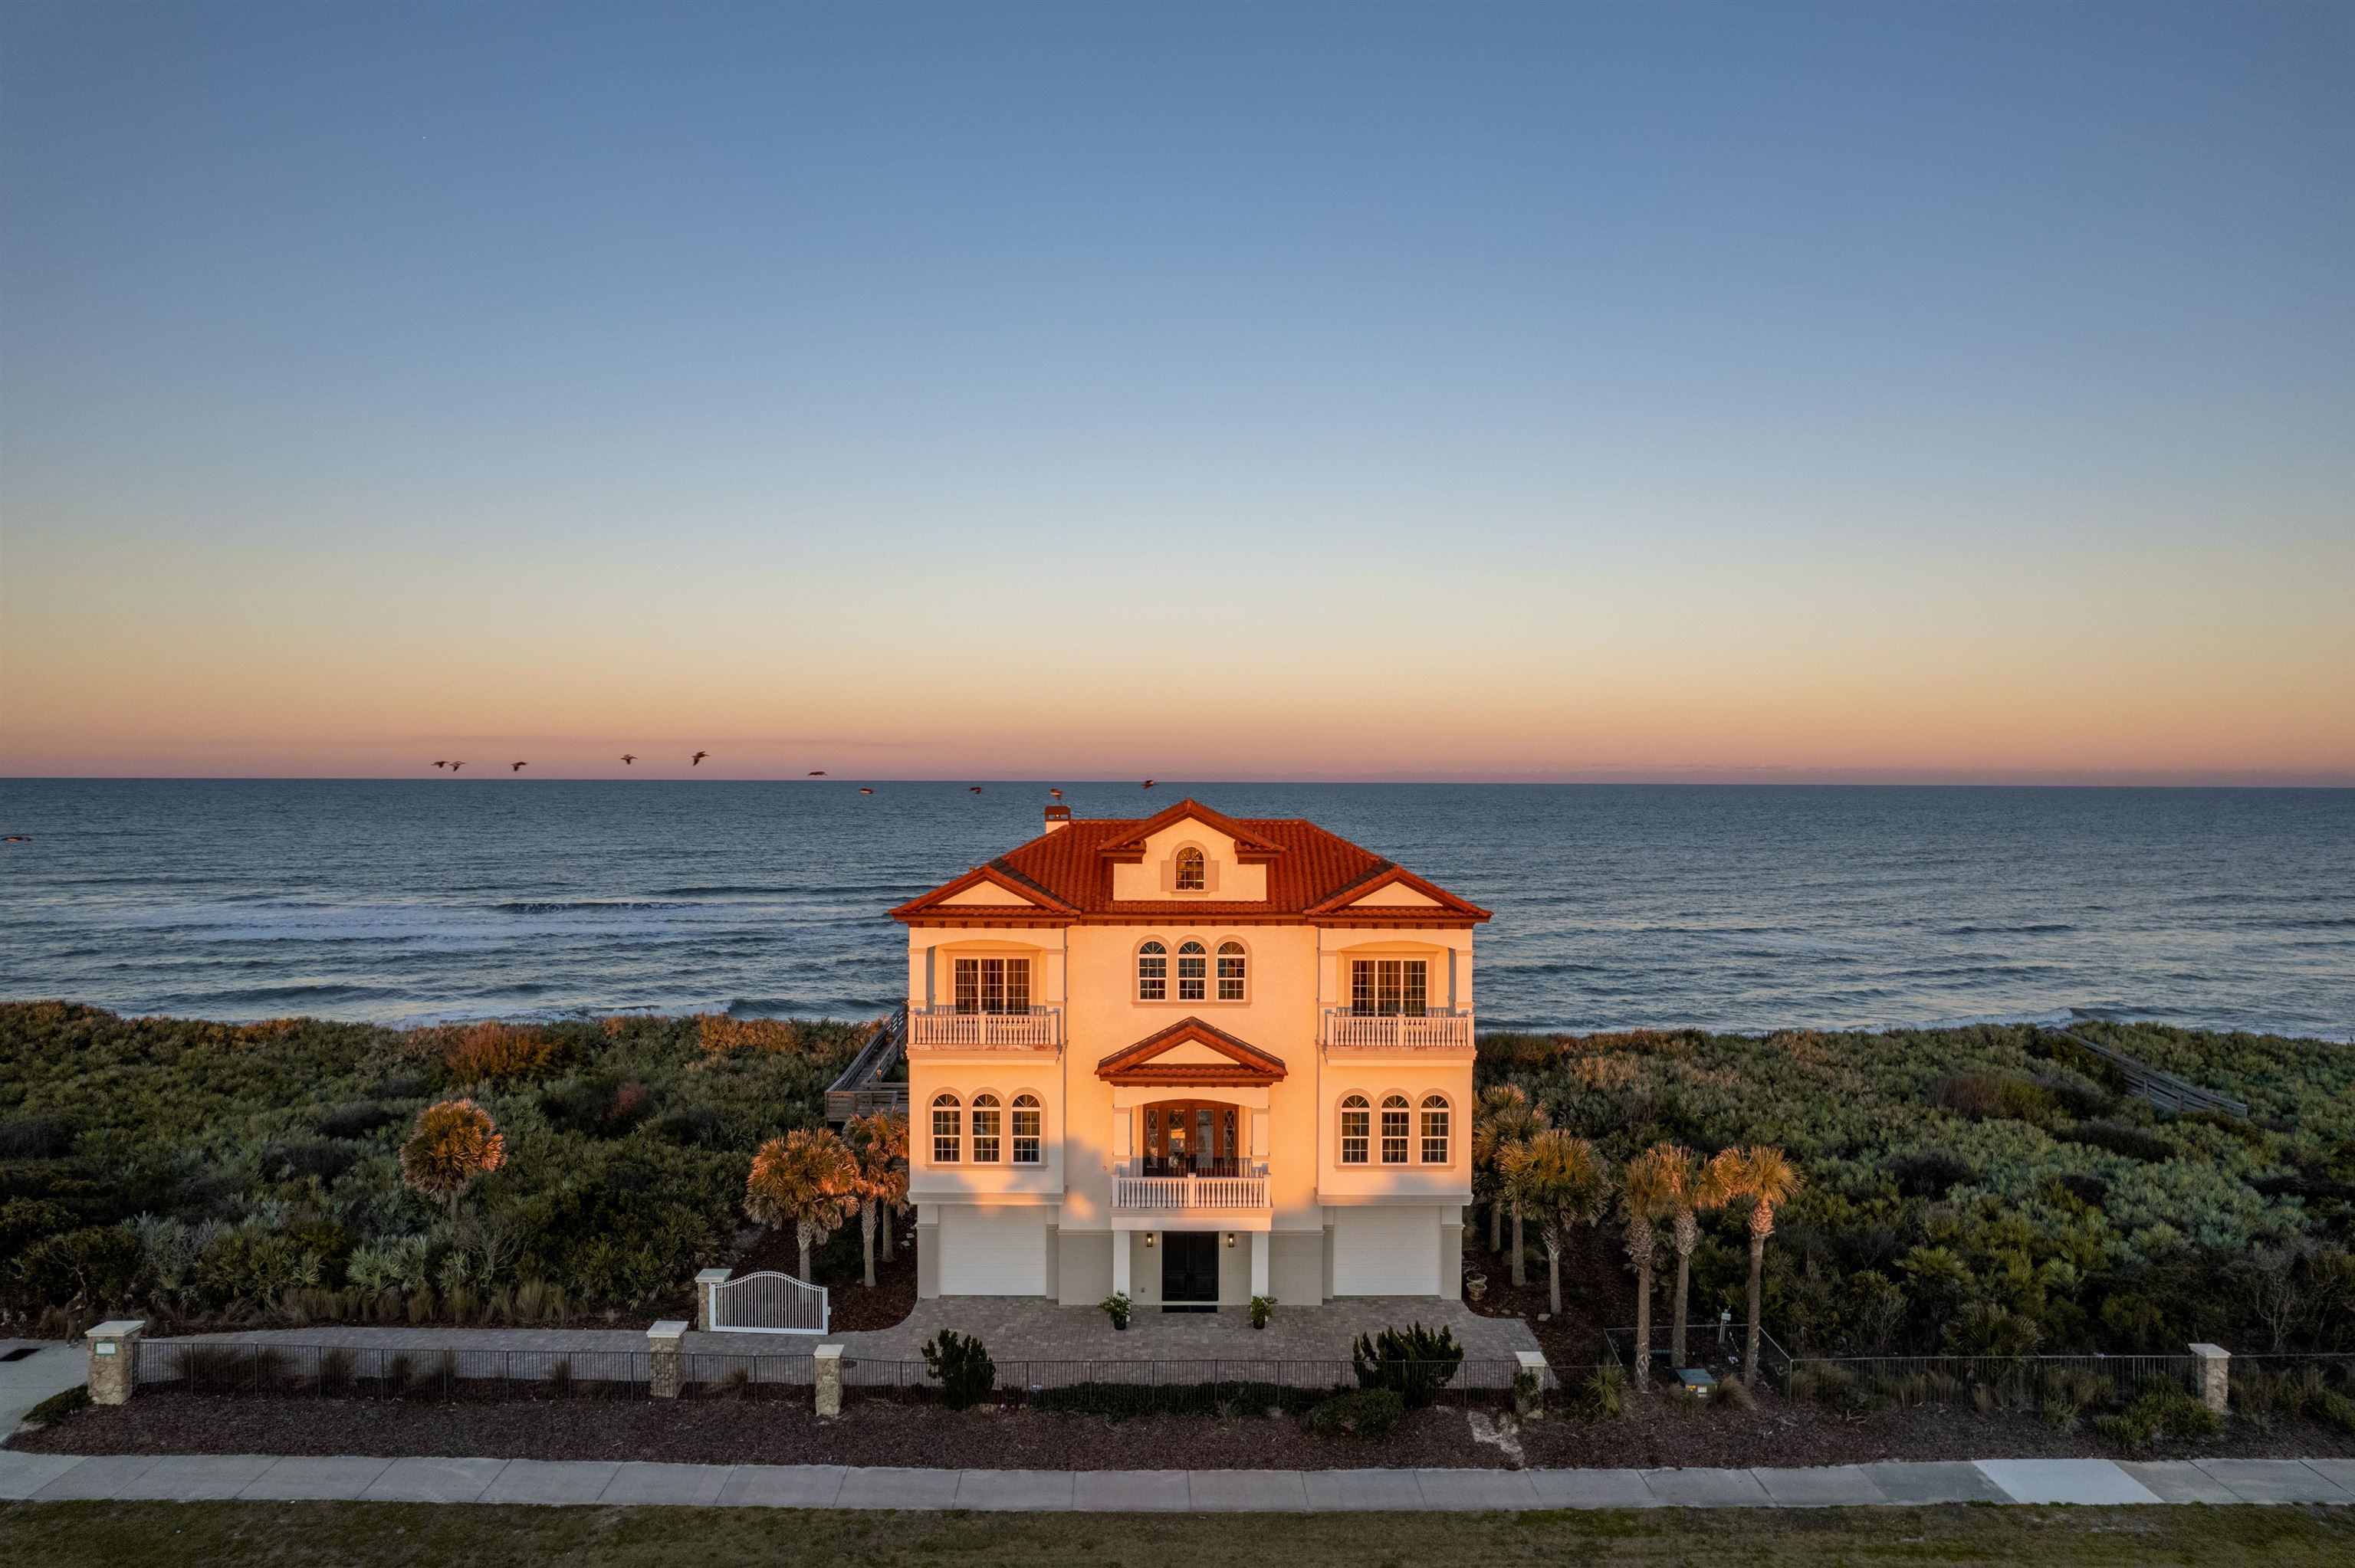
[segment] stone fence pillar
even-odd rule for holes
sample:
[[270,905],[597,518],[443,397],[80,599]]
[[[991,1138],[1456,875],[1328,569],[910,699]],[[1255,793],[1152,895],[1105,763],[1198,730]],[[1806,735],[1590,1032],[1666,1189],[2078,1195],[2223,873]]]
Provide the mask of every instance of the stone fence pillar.
[[87,1388],[91,1403],[101,1405],[121,1405],[131,1398],[136,1387],[136,1346],[144,1327],[144,1319],[117,1319],[100,1323],[87,1331],[89,1360]]
[[1521,1420],[1535,1420],[1542,1417],[1544,1406],[1544,1385],[1549,1365],[1541,1352],[1530,1351],[1517,1351],[1518,1369],[1514,1387],[1514,1413]]
[[647,1331],[650,1363],[650,1394],[655,1399],[675,1399],[680,1396],[684,1383],[683,1339],[689,1326],[686,1320],[657,1320]]
[[815,1412],[818,1417],[836,1417],[841,1414],[843,1399],[842,1361],[845,1347],[839,1344],[818,1345],[813,1351],[814,1372]]
[[2201,1342],[2190,1345],[2190,1351],[2198,1361],[2201,1399],[2207,1407],[2222,1416],[2229,1412],[2229,1352],[2216,1344]]
[[700,1331],[708,1332],[714,1331],[714,1287],[729,1280],[731,1271],[724,1266],[703,1269],[696,1277],[696,1328]]

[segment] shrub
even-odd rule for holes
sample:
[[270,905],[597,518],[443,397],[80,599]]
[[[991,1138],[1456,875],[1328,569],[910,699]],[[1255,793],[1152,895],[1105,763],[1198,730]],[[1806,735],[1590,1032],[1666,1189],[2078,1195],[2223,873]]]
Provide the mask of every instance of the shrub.
[[2014,1118],[2049,1127],[2062,1119],[2062,1109],[2057,1097],[2046,1086],[2029,1080],[1978,1074],[1956,1074],[1943,1080],[1933,1089],[1932,1102],[1975,1120]]
[[537,1027],[495,1022],[483,1022],[432,1032],[443,1066],[452,1083],[464,1084],[500,1081],[526,1075],[551,1065],[557,1054],[557,1043]]
[[943,1403],[950,1409],[964,1409],[987,1400],[995,1391],[996,1369],[980,1339],[943,1329],[921,1348],[929,1374],[941,1385]]
[[722,1014],[706,1014],[696,1017],[699,1047],[705,1053],[716,1055],[745,1049],[787,1054],[800,1049],[803,1031],[794,1021],[769,1019],[740,1019]]
[[2315,1393],[2307,1404],[2308,1410],[2317,1418],[2344,1433],[2355,1436],[2355,1400],[2326,1388]]
[[2179,1152],[2173,1142],[2163,1135],[2148,1129],[2110,1121],[2083,1121],[2062,1135],[2067,1140],[2102,1149],[2142,1162],[2158,1162],[2175,1158]]
[[1954,1187],[1976,1181],[1977,1172],[1968,1162],[1945,1150],[1931,1150],[1895,1158],[1884,1167],[1897,1184],[1900,1194],[1907,1198],[1943,1199]]
[[1625,1414],[1625,1378],[1621,1369],[1614,1365],[1599,1366],[1584,1386],[1582,1397],[1582,1411],[1592,1420],[1618,1420]]
[[340,1139],[358,1139],[401,1119],[398,1108],[373,1101],[357,1101],[337,1106],[321,1114],[314,1122],[314,1130],[322,1138]]
[[1429,1403],[1438,1388],[1453,1381],[1463,1359],[1463,1351],[1447,1328],[1433,1333],[1417,1322],[1404,1331],[1386,1327],[1377,1338],[1360,1334],[1352,1347],[1353,1368],[1361,1389],[1384,1388],[1400,1393],[1411,1406],[1419,1407]]
[[1250,1321],[1254,1329],[1264,1329],[1272,1318],[1273,1312],[1277,1303],[1273,1297],[1261,1295],[1251,1298],[1248,1308]]
[[28,1118],[0,1123],[0,1160],[60,1160],[71,1152],[73,1140],[70,1131],[56,1120],[47,1118]]
[[28,1425],[43,1427],[55,1425],[91,1404],[86,1384],[77,1384],[42,1400],[27,1410],[22,1419]]
[[1133,1300],[1125,1292],[1115,1292],[1098,1304],[1116,1330],[1127,1328],[1133,1313]]
[[2200,1401],[2178,1389],[2155,1389],[2139,1396],[2121,1414],[2099,1418],[2094,1425],[2103,1436],[2129,1451],[2138,1450],[2154,1441],[2164,1440],[2190,1443],[2213,1438],[2221,1429],[2220,1418]]
[[1399,1390],[1383,1387],[1365,1387],[1330,1397],[1311,1408],[1305,1418],[1305,1425],[1311,1434],[1322,1436],[1346,1436],[1377,1440],[1388,1436],[1406,1417],[1408,1402]]

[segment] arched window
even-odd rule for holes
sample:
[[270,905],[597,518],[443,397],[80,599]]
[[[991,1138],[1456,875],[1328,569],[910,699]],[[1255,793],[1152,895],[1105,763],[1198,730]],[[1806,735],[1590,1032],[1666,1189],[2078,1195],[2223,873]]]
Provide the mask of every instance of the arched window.
[[1410,1117],[1408,1102],[1404,1097],[1393,1094],[1383,1100],[1380,1113],[1381,1162],[1387,1164],[1405,1164],[1408,1159]]
[[932,1159],[935,1163],[957,1163],[961,1158],[961,1125],[962,1116],[959,1100],[954,1095],[943,1093],[935,1097],[932,1105]]
[[1218,1000],[1224,1001],[1241,1001],[1245,1000],[1246,961],[1245,950],[1239,941],[1230,940],[1221,943],[1218,948],[1217,962]]
[[983,1093],[975,1097],[971,1113],[972,1126],[973,1160],[976,1163],[994,1163],[999,1161],[1001,1150],[1001,1114],[997,1097]]
[[1199,848],[1189,845],[1179,849],[1176,853],[1174,885],[1177,891],[1204,891],[1207,885],[1205,856]]
[[1035,1095],[1025,1093],[1013,1098],[1010,1113],[1011,1162],[1019,1165],[1038,1165],[1042,1160],[1042,1111],[1039,1099]]
[[1340,1162],[1344,1164],[1363,1164],[1368,1162],[1369,1155],[1370,1108],[1366,1097],[1352,1095],[1343,1099],[1340,1116]]
[[1446,1098],[1437,1095],[1424,1097],[1421,1108],[1421,1160],[1423,1163],[1444,1165],[1450,1162],[1450,1108]]
[[1140,1001],[1156,1001],[1166,1000],[1167,992],[1167,959],[1166,948],[1159,941],[1148,940],[1138,949],[1137,970],[1137,997]]
[[1196,1001],[1205,1000],[1208,960],[1207,948],[1199,941],[1188,940],[1179,947],[1178,961],[1178,1000]]

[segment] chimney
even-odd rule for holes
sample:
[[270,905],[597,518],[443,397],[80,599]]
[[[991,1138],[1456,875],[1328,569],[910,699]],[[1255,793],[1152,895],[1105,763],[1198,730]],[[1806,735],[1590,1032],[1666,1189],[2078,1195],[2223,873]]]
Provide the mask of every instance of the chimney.
[[1051,833],[1067,826],[1071,819],[1071,807],[1058,803],[1047,805],[1044,810],[1044,833]]

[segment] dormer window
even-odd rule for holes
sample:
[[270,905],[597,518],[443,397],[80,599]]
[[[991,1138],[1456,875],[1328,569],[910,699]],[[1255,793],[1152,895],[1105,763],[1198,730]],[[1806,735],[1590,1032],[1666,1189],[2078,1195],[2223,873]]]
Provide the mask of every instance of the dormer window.
[[1205,855],[1199,848],[1188,845],[1178,849],[1175,858],[1175,889],[1179,892],[1206,891],[1207,880]]

